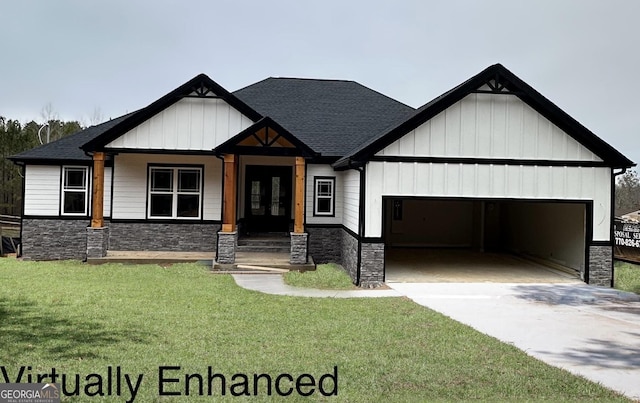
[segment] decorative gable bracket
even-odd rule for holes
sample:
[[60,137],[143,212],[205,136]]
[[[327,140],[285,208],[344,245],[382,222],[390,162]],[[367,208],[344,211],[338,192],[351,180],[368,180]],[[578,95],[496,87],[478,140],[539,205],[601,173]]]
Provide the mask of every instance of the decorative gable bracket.
[[511,88],[514,88],[514,85],[503,75],[498,72],[496,72],[493,76],[488,78],[480,88],[470,92],[474,93],[497,94],[519,95],[521,93],[518,91],[512,91]]

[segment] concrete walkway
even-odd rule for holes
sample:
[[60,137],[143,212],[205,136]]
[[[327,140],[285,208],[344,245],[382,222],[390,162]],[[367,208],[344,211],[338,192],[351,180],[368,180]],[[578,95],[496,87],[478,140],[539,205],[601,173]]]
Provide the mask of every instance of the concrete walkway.
[[269,294],[280,295],[308,297],[335,298],[383,297],[399,297],[403,295],[393,289],[379,290],[326,290],[312,289],[296,287],[285,284],[281,274],[232,274],[233,278],[238,285],[244,288]]
[[567,370],[620,392],[633,399],[640,399],[640,297],[635,294],[591,286],[582,283],[566,284],[432,283],[389,283],[391,287],[419,304],[442,313],[477,330],[510,344],[547,363]]

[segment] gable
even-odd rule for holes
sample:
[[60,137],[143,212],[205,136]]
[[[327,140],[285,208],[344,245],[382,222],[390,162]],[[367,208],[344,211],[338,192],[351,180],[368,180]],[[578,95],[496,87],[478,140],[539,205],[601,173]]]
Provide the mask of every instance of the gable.
[[[476,111],[470,112],[465,108],[463,113],[472,113],[477,124],[496,124],[496,131],[489,125],[489,155],[501,152],[506,155],[516,147],[512,144],[509,150],[509,136],[497,134],[501,127],[504,132],[517,113],[505,112],[516,98],[546,119],[533,119],[539,123],[551,122],[551,134],[558,130],[575,140],[581,147],[576,148],[565,136],[549,135],[546,144],[542,136],[541,151],[535,143],[535,148],[525,150],[526,142],[532,138],[520,136],[519,140],[522,145],[522,155],[535,151],[534,155],[541,155],[546,146],[546,157],[535,157],[540,159],[559,158],[553,155],[571,155],[571,149],[577,153],[577,162],[567,161],[571,164],[581,164],[585,161],[594,161],[589,164],[614,168],[628,168],[636,165],[614,148],[597,136],[503,66],[497,63],[419,108],[415,113],[397,125],[388,129],[384,133],[352,150],[333,164],[334,169],[345,169],[364,165],[373,158],[388,158],[377,154],[386,148],[428,122],[437,123],[433,118],[453,107],[459,103],[460,113],[460,120],[450,119],[443,119],[445,131],[462,134],[471,131],[475,133],[474,148],[485,147],[482,128],[462,129],[463,122],[462,115],[462,100],[468,97],[474,100],[471,105],[479,107],[480,113]],[[459,150],[463,144],[456,146],[456,142],[461,142],[461,137],[447,136],[443,138],[445,150]],[[495,112],[492,108],[487,120],[480,120],[486,100],[490,100],[489,105],[499,105]],[[553,149],[558,143],[562,144],[566,141],[568,145],[560,151]],[[524,125],[528,120],[524,111],[519,121]],[[584,154],[584,149],[589,150],[597,159]],[[531,133],[530,128],[525,125],[526,133]],[[493,140],[500,141],[505,139],[504,143],[490,142]],[[499,102],[506,102],[506,106],[501,106]],[[388,153],[395,153],[391,148]],[[485,163],[492,161],[486,158]],[[397,143],[399,150],[401,142]]]
[[215,97],[198,96],[196,97],[186,97],[166,108],[107,144],[105,148],[126,149],[149,149],[172,150],[209,151],[253,124],[252,120],[230,105],[223,99]]
[[560,128],[515,95],[491,93],[491,87],[484,85],[476,92],[468,95],[379,151],[375,156],[461,157],[466,158],[547,160],[602,162],[600,158]]

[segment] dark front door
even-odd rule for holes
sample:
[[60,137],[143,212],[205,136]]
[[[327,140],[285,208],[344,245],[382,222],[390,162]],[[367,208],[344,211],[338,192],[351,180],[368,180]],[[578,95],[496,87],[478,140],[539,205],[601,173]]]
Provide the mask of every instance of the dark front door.
[[287,166],[269,166],[247,165],[246,169],[245,186],[245,223],[247,232],[285,232],[289,230],[289,223],[291,218],[292,176],[292,168]]

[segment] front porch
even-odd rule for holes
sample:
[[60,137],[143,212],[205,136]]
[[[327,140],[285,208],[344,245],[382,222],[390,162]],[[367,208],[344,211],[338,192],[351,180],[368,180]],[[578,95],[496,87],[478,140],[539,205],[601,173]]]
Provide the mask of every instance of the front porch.
[[[306,159],[312,156],[311,150],[269,119],[264,119],[240,133],[210,152],[197,157],[176,155],[149,158],[145,154],[138,160],[147,162],[146,175],[167,172],[169,179],[192,172],[194,179],[183,192],[191,192],[183,196],[180,185],[167,180],[167,196],[161,195],[153,199],[151,183],[160,183],[154,175],[147,178],[145,218],[122,218],[123,206],[105,220],[103,210],[105,181],[104,172],[105,152],[93,152],[93,194],[91,200],[91,223],[87,231],[86,258],[93,263],[105,261],[150,262],[210,261],[217,270],[236,270],[247,266],[302,270],[313,269],[314,265],[308,254],[308,235],[305,230],[306,178]],[[287,245],[279,245],[276,252],[269,241],[262,240],[251,251],[243,250],[243,236],[277,232],[287,237]],[[129,177],[143,178],[141,163],[122,153],[114,160],[115,171],[121,174],[127,170]],[[166,212],[149,203],[163,198],[169,200],[166,220],[162,216]],[[124,199],[122,192],[134,192],[141,199],[138,190],[124,187],[113,190],[118,201]],[[182,200],[190,200],[189,210],[185,212],[176,206]],[[118,170],[122,163],[128,164],[126,170]],[[169,163],[170,168],[157,168]],[[170,202],[173,192],[173,211]]]

